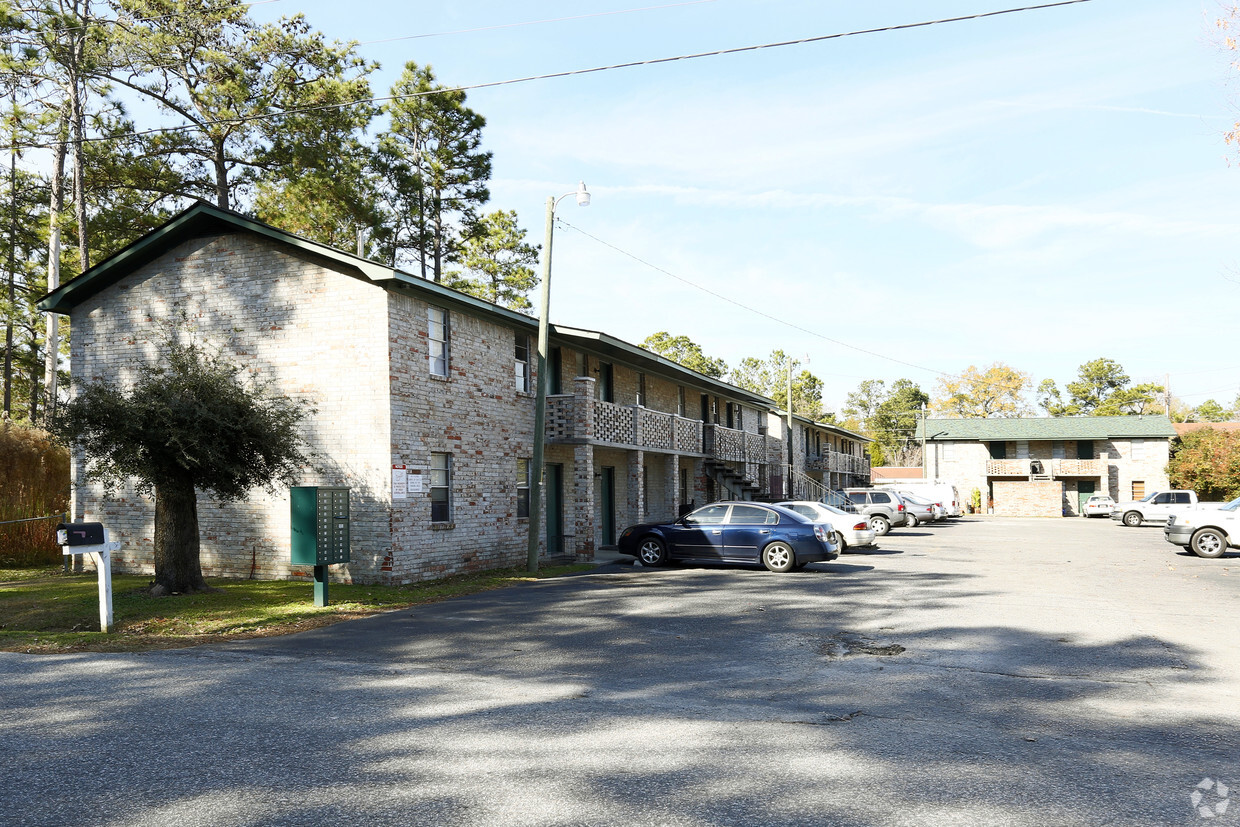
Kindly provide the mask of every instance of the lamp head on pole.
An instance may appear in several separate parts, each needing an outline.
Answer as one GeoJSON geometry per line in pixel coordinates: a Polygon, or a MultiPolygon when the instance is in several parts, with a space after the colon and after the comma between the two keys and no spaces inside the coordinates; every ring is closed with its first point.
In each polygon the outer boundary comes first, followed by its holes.
{"type": "Polygon", "coordinates": [[[585,181],[580,181],[576,193],[577,205],[584,207],[589,207],[591,196],[586,187],[585,181]]]}

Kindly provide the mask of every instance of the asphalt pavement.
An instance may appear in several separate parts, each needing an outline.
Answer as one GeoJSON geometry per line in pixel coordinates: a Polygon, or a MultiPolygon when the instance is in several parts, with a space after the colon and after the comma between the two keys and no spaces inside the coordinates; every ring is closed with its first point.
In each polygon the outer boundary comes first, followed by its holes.
{"type": "Polygon", "coordinates": [[[0,823],[16,825],[746,825],[1083,825],[1240,824],[1240,787],[1240,648],[1240,555],[1212,561],[1180,554],[1155,527],[1128,529],[1105,520],[966,518],[886,536],[879,549],[782,575],[744,567],[641,568],[620,557],[579,575],[530,583],[287,636],[175,651],[51,656],[0,653],[0,823]]]}

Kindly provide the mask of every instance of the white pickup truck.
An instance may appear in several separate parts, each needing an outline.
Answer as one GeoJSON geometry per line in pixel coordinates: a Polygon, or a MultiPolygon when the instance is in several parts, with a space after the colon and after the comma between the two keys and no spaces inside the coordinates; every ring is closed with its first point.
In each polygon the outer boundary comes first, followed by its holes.
{"type": "Polygon", "coordinates": [[[1144,522],[1165,522],[1173,515],[1181,515],[1196,511],[1217,509],[1223,503],[1200,503],[1194,491],[1184,490],[1172,490],[1152,493],[1140,500],[1116,503],[1111,513],[1112,519],[1131,527],[1139,526],[1144,522]]]}
{"type": "Polygon", "coordinates": [[[1202,558],[1216,558],[1222,556],[1229,547],[1240,547],[1240,497],[1216,509],[1181,515],[1172,515],[1164,529],[1164,536],[1167,541],[1187,548],[1202,558]]]}

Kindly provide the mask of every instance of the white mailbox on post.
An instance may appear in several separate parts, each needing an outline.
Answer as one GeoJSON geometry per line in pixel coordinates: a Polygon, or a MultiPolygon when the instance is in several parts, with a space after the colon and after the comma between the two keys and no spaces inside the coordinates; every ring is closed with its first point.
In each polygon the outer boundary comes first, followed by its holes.
{"type": "Polygon", "coordinates": [[[110,553],[120,549],[122,543],[109,541],[107,530],[99,523],[82,523],[62,523],[57,526],[57,541],[62,547],[63,555],[73,555],[82,554],[89,555],[94,561],[97,569],[100,607],[100,621],[101,631],[109,632],[113,623],[110,553]]]}

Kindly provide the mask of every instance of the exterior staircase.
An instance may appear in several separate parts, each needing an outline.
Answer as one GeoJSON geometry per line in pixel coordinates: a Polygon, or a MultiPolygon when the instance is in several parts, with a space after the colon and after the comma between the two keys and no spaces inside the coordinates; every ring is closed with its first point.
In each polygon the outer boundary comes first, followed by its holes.
{"type": "Polygon", "coordinates": [[[704,462],[706,472],[715,480],[721,494],[727,494],[720,499],[752,500],[762,491],[762,487],[758,481],[748,476],[742,471],[728,464],[709,459],[704,462]]]}

